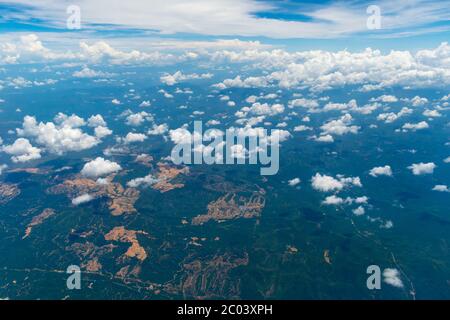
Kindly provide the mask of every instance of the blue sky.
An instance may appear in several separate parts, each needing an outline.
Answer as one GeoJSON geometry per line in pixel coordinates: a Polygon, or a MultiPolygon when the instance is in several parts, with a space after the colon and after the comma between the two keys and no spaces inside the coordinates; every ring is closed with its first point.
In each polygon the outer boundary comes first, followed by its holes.
{"type": "Polygon", "coordinates": [[[47,0],[43,1],[14,0],[0,2],[0,26],[3,36],[13,37],[16,32],[30,32],[65,37],[67,32],[74,33],[73,37],[86,38],[106,38],[125,39],[130,37],[157,38],[183,41],[188,40],[208,41],[222,39],[254,40],[292,50],[323,49],[329,50],[352,49],[357,50],[368,47],[372,47],[384,50],[397,49],[417,50],[436,46],[449,39],[450,31],[450,7],[448,1],[422,0],[398,1],[299,1],[292,0],[280,1],[245,0],[196,0],[192,1],[172,0],[138,0],[120,1],[116,0],[76,1],[47,0]],[[66,8],[72,4],[78,5],[81,10],[82,29],[75,32],[66,28],[67,17],[66,8]],[[378,5],[381,13],[381,30],[368,30],[366,22],[369,16],[366,11],[369,5],[378,5]]]}

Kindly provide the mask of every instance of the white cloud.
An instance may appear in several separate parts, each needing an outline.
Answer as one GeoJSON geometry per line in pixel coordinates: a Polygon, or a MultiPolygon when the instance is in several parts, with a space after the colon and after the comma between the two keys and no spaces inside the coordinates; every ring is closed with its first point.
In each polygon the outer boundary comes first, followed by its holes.
{"type": "Polygon", "coordinates": [[[445,192],[450,192],[450,190],[447,185],[435,185],[432,190],[434,191],[445,192]]]}
{"type": "Polygon", "coordinates": [[[294,178],[288,181],[289,186],[295,186],[301,183],[301,180],[298,178],[294,178]]]}
{"type": "Polygon", "coordinates": [[[142,142],[146,140],[147,138],[148,137],[144,134],[140,133],[135,133],[129,132],[123,140],[123,142],[128,144],[129,143],[142,142]]]}
{"type": "Polygon", "coordinates": [[[81,171],[81,174],[87,177],[95,178],[107,175],[122,170],[121,166],[115,162],[110,161],[105,159],[101,157],[97,157],[96,159],[86,163],[81,171]]]}
{"type": "MultiPolygon", "coordinates": [[[[411,88],[434,87],[446,87],[450,82],[449,70],[447,61],[450,54],[450,46],[446,43],[442,43],[438,48],[429,51],[440,54],[439,59],[432,60],[420,59],[425,51],[419,51],[415,55],[408,51],[392,51],[384,56],[379,50],[366,49],[362,52],[352,53],[346,50],[337,52],[317,51],[310,51],[282,54],[278,51],[266,52],[255,52],[253,60],[259,67],[263,66],[268,70],[275,68],[278,69],[267,75],[245,78],[226,79],[217,87],[221,88],[240,87],[266,87],[272,85],[277,85],[282,88],[306,87],[314,92],[318,92],[348,85],[360,85],[362,91],[380,90],[386,88],[401,86],[411,88]]],[[[417,99],[412,104],[416,105],[423,102],[417,99]]]]}
{"type": "Polygon", "coordinates": [[[357,215],[358,216],[363,215],[365,214],[365,210],[364,207],[360,206],[352,210],[353,214],[357,215]]]}
{"type": "Polygon", "coordinates": [[[115,98],[110,102],[115,105],[120,105],[121,104],[120,100],[119,100],[115,98]]]}
{"type": "Polygon", "coordinates": [[[149,186],[158,182],[158,179],[157,179],[151,175],[147,175],[147,176],[141,178],[137,178],[129,181],[127,184],[128,187],[136,188],[143,185],[145,186],[149,186]]]}
{"type": "Polygon", "coordinates": [[[152,129],[151,129],[146,133],[149,135],[161,135],[165,134],[168,130],[168,125],[166,124],[162,124],[160,125],[153,125],[152,129]]]}
{"type": "Polygon", "coordinates": [[[151,102],[149,100],[145,100],[144,102],[143,100],[139,106],[142,107],[149,107],[151,106],[151,102]]]}
{"type": "Polygon", "coordinates": [[[392,176],[392,170],[390,166],[388,165],[385,166],[375,167],[371,169],[369,174],[374,177],[377,177],[383,175],[388,176],[392,176]]]}
{"type": "Polygon", "coordinates": [[[353,198],[347,197],[345,200],[346,203],[351,204],[355,203],[358,204],[367,204],[369,198],[366,196],[361,196],[359,197],[353,198]]]}
{"type": "Polygon", "coordinates": [[[84,67],[83,69],[79,71],[75,71],[72,75],[73,77],[80,78],[90,78],[107,77],[111,77],[112,75],[113,74],[93,70],[87,67],[84,67]]]}
{"type": "Polygon", "coordinates": [[[326,123],[320,127],[322,131],[323,131],[321,135],[328,135],[326,134],[335,135],[343,135],[349,133],[356,134],[358,131],[360,127],[353,125],[351,125],[353,119],[351,115],[350,114],[346,114],[340,118],[336,120],[332,120],[326,123]]]}
{"type": "MultiPolygon", "coordinates": [[[[219,62],[223,59],[232,62],[245,62],[263,72],[263,76],[252,75],[248,77],[238,76],[232,79],[226,79],[215,86],[220,89],[235,87],[264,87],[276,85],[282,88],[304,87],[316,92],[351,85],[358,85],[362,91],[376,90],[398,86],[410,88],[433,87],[448,87],[450,80],[448,61],[450,54],[450,47],[448,43],[442,43],[439,47],[428,50],[420,50],[415,53],[407,51],[392,51],[384,55],[378,50],[368,49],[353,53],[347,50],[333,52],[314,50],[315,51],[290,52],[279,49],[268,51],[264,51],[262,47],[247,50],[233,51],[226,50],[211,52],[201,50],[197,53],[177,55],[170,53],[166,54],[153,50],[147,53],[135,49],[126,53],[116,49],[104,41],[89,44],[84,41],[80,43],[81,51],[74,54],[58,54],[48,49],[43,49],[43,44],[35,38],[30,46],[38,48],[27,51],[37,53],[42,58],[68,58],[82,61],[97,62],[105,60],[111,63],[173,63],[192,59],[193,54],[197,57],[201,55],[214,62],[219,62]]],[[[357,16],[365,30],[365,16],[358,12],[357,16]]],[[[410,101],[415,105],[423,103],[420,97],[410,101]]],[[[354,21],[345,17],[344,21],[350,26],[354,26],[354,21]]],[[[384,26],[386,22],[387,17],[383,14],[384,26]]],[[[327,24],[327,35],[331,35],[327,24]]],[[[289,31],[293,22],[289,21],[289,31]]],[[[379,100],[390,100],[386,97],[379,100]]],[[[242,43],[241,49],[246,46],[242,43]]],[[[325,17],[320,14],[321,19],[325,17]]],[[[14,46],[10,43],[8,47],[14,46]]]]}
{"type": "Polygon", "coordinates": [[[81,204],[87,203],[93,200],[95,198],[89,194],[83,194],[73,199],[72,202],[73,205],[77,206],[81,204]]]}
{"type": "Polygon", "coordinates": [[[372,98],[371,101],[382,102],[387,103],[391,103],[398,102],[398,98],[392,95],[383,95],[376,98],[372,98]]]}
{"type": "Polygon", "coordinates": [[[340,197],[334,196],[336,195],[330,195],[332,196],[327,196],[323,202],[322,203],[326,205],[340,205],[344,203],[344,199],[340,197]]]}
{"type": "Polygon", "coordinates": [[[334,103],[330,102],[325,105],[323,109],[325,111],[342,111],[350,109],[357,109],[358,107],[356,100],[352,99],[347,103],[334,103]]]}
{"type": "Polygon", "coordinates": [[[414,175],[432,174],[437,166],[432,162],[426,163],[424,163],[420,162],[422,163],[413,164],[407,168],[410,169],[411,169],[414,175]]]}
{"type": "Polygon", "coordinates": [[[415,97],[411,99],[411,102],[412,106],[417,107],[425,105],[427,102],[428,104],[428,99],[423,97],[415,96],[415,97]]]}
{"type": "Polygon", "coordinates": [[[99,126],[94,129],[95,135],[96,137],[100,139],[110,135],[114,132],[108,128],[103,126],[99,126]]]}
{"type": "Polygon", "coordinates": [[[438,112],[440,111],[434,110],[426,109],[422,114],[427,117],[435,118],[436,117],[441,117],[442,115],[442,114],[438,112]]]}
{"type": "Polygon", "coordinates": [[[386,268],[383,272],[383,277],[384,277],[383,281],[386,283],[395,287],[402,288],[404,286],[402,281],[400,278],[400,274],[398,270],[393,268],[386,268]]]}
{"type": "Polygon", "coordinates": [[[316,141],[319,142],[330,143],[334,142],[334,140],[333,136],[329,134],[324,134],[326,135],[315,136],[311,137],[316,141]]]}
{"type": "Polygon", "coordinates": [[[337,191],[337,192],[341,190],[345,187],[352,186],[356,186],[361,187],[362,185],[359,177],[346,177],[341,175],[337,175],[337,179],[331,176],[323,175],[316,173],[316,175],[312,177],[311,181],[312,187],[316,190],[323,192],[337,191]]]}
{"type": "Polygon", "coordinates": [[[209,120],[206,124],[208,126],[212,126],[219,125],[221,122],[218,120],[213,119],[209,120]]]}
{"type": "Polygon", "coordinates": [[[315,100],[313,99],[299,98],[297,99],[296,99],[289,101],[289,106],[292,107],[299,107],[306,108],[312,110],[313,110],[319,107],[319,103],[315,100]]]}
{"type": "Polygon", "coordinates": [[[401,117],[405,115],[411,114],[413,111],[414,110],[404,107],[399,111],[401,112],[395,113],[392,112],[388,113],[383,113],[378,115],[377,120],[382,121],[383,121],[386,123],[391,123],[395,121],[401,117]]]}
{"type": "Polygon", "coordinates": [[[139,126],[145,122],[146,121],[152,121],[152,116],[148,113],[144,111],[137,113],[128,115],[126,119],[126,124],[130,126],[139,126]]]}
{"type": "Polygon", "coordinates": [[[310,130],[312,130],[312,128],[304,125],[301,125],[294,127],[294,132],[300,132],[310,130]]]}
{"type": "Polygon", "coordinates": [[[91,127],[96,127],[101,126],[106,127],[107,125],[103,118],[100,114],[99,114],[91,116],[88,120],[88,126],[91,127]]]}
{"type": "Polygon", "coordinates": [[[410,130],[414,131],[421,130],[429,128],[429,126],[427,122],[426,121],[422,121],[418,123],[405,123],[402,127],[403,130],[405,131],[410,130]]]}
{"type": "Polygon", "coordinates": [[[29,116],[25,116],[23,122],[22,129],[16,129],[19,136],[33,137],[39,145],[43,146],[49,151],[53,153],[60,154],[70,151],[79,151],[92,148],[100,143],[100,141],[97,137],[91,136],[83,132],[79,127],[85,125],[85,123],[83,119],[73,115],[69,117],[60,113],[55,118],[56,124],[52,122],[45,123],[41,122],[38,124],[35,117],[29,116]]]}
{"type": "Polygon", "coordinates": [[[169,74],[165,74],[165,75],[160,77],[160,81],[165,84],[169,86],[172,86],[180,82],[188,80],[201,79],[209,79],[213,77],[214,76],[210,73],[200,74],[192,73],[194,74],[184,74],[180,71],[176,71],[173,75],[169,74]]]}
{"type": "Polygon", "coordinates": [[[32,146],[28,139],[22,138],[18,138],[13,144],[2,147],[2,149],[6,154],[12,155],[11,160],[16,163],[23,162],[27,162],[32,160],[41,159],[41,150],[38,148],[32,146]]]}
{"type": "Polygon", "coordinates": [[[235,113],[236,116],[241,118],[246,117],[249,115],[264,116],[273,116],[284,112],[285,108],[282,104],[276,104],[270,105],[266,103],[260,104],[262,103],[256,102],[250,107],[244,107],[235,113]]]}
{"type": "Polygon", "coordinates": [[[68,116],[65,114],[60,112],[55,116],[54,121],[59,125],[62,127],[69,127],[76,128],[81,127],[86,125],[86,123],[84,119],[74,114],[70,115],[72,116],[68,116]]]}
{"type": "Polygon", "coordinates": [[[264,87],[268,86],[268,81],[263,77],[249,77],[242,80],[241,77],[242,76],[238,76],[233,79],[226,79],[222,82],[214,85],[213,87],[223,90],[223,89],[232,88],[251,88],[264,87]]]}

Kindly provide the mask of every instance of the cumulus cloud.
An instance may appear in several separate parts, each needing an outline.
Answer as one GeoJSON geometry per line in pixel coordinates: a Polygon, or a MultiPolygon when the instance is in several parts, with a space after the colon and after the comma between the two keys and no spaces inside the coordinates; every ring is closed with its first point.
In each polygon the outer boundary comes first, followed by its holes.
{"type": "Polygon", "coordinates": [[[383,272],[383,281],[388,284],[394,286],[394,287],[403,288],[403,283],[400,277],[400,273],[397,269],[391,268],[386,268],[383,272]]]}
{"type": "Polygon", "coordinates": [[[83,119],[75,115],[70,116],[70,117],[60,113],[55,118],[55,123],[51,122],[44,123],[42,122],[38,123],[35,117],[29,116],[25,116],[21,129],[16,129],[19,136],[30,137],[34,138],[38,144],[44,146],[46,150],[59,155],[69,151],[79,151],[92,148],[100,143],[100,141],[97,137],[91,136],[83,132],[79,127],[84,126],[85,122],[83,119]]]}
{"type": "Polygon", "coordinates": [[[427,102],[428,104],[428,100],[429,99],[418,96],[416,96],[410,100],[411,104],[413,107],[417,107],[425,105],[427,102]]]}
{"type": "Polygon", "coordinates": [[[332,135],[328,134],[323,134],[325,135],[316,136],[312,136],[312,139],[318,142],[330,143],[334,142],[334,139],[332,135]]]}
{"type": "Polygon", "coordinates": [[[388,176],[392,176],[392,170],[390,166],[388,165],[385,166],[375,167],[371,169],[369,174],[374,177],[382,176],[383,175],[388,176]]]}
{"type": "Polygon", "coordinates": [[[153,119],[153,117],[148,113],[144,111],[141,112],[133,114],[129,114],[126,118],[126,124],[130,126],[139,126],[145,122],[146,121],[152,121],[153,119]]]}
{"type": "Polygon", "coordinates": [[[87,203],[93,200],[95,198],[89,194],[84,194],[72,199],[72,204],[75,206],[77,206],[81,204],[87,203]]]}
{"type": "Polygon", "coordinates": [[[209,73],[201,74],[192,73],[194,74],[184,74],[180,71],[178,71],[173,74],[164,74],[166,75],[160,77],[160,81],[165,84],[169,86],[172,86],[180,82],[188,80],[201,79],[209,79],[213,77],[213,74],[209,73]]]}
{"type": "MultiPolygon", "coordinates": [[[[236,42],[240,48],[257,44],[248,50],[189,53],[178,55],[156,51],[144,52],[135,49],[128,52],[117,50],[103,40],[90,44],[84,41],[80,42],[80,52],[60,54],[46,48],[36,35],[21,36],[20,52],[16,49],[20,46],[10,43],[3,45],[3,52],[8,51],[7,58],[11,63],[22,57],[22,51],[47,59],[67,58],[93,62],[107,61],[114,64],[133,63],[170,63],[191,60],[202,54],[213,61],[246,62],[265,72],[260,76],[237,76],[231,79],[226,79],[214,87],[221,89],[236,87],[264,87],[277,85],[282,88],[306,87],[315,92],[337,88],[347,85],[360,86],[361,91],[368,91],[400,86],[410,88],[435,87],[448,87],[450,80],[448,61],[450,54],[450,46],[445,41],[436,48],[414,52],[393,50],[386,54],[369,48],[359,52],[352,52],[345,50],[334,52],[319,50],[292,52],[278,49],[265,51],[258,42],[245,42],[237,40],[219,40],[215,42],[236,42]]],[[[316,23],[332,16],[347,26],[365,26],[365,18],[360,13],[350,12],[351,19],[341,13],[340,7],[337,14],[321,11],[317,12],[316,23]],[[357,19],[360,23],[354,23],[357,19]]],[[[294,33],[292,26],[296,22],[288,21],[276,21],[276,23],[289,24],[285,29],[278,26],[273,30],[287,30],[294,33]]],[[[387,19],[394,23],[396,16],[383,15],[385,25],[387,19]]],[[[423,104],[419,98],[410,100],[413,105],[423,104]]],[[[166,75],[168,83],[174,83],[173,75],[166,75]]],[[[305,25],[303,21],[296,34],[296,37],[305,25]]],[[[329,22],[326,22],[326,33],[329,37],[329,22]]],[[[225,11],[231,10],[228,0],[225,11]]],[[[229,31],[230,24],[220,32],[229,31]]],[[[173,23],[184,27],[192,22],[184,24],[173,23]]],[[[232,17],[242,17],[233,13],[232,17]]],[[[271,20],[265,19],[263,25],[271,20]]],[[[222,14],[217,20],[222,21],[222,14]]],[[[209,45],[213,45],[215,41],[211,41],[209,45]]],[[[388,101],[388,97],[380,100],[388,101]]],[[[416,19],[418,14],[412,14],[416,19]]],[[[256,29],[260,30],[261,25],[256,29]]]]}
{"type": "Polygon", "coordinates": [[[312,130],[312,128],[304,125],[301,125],[294,127],[294,132],[300,132],[310,130],[312,130]]]}
{"type": "Polygon", "coordinates": [[[301,180],[298,178],[294,178],[288,181],[289,186],[295,186],[301,183],[301,180]]]}
{"type": "Polygon", "coordinates": [[[151,175],[147,175],[147,176],[130,180],[127,184],[128,187],[136,188],[140,186],[149,186],[154,184],[158,182],[158,179],[151,175]]]}
{"type": "Polygon", "coordinates": [[[311,180],[312,187],[316,190],[323,192],[328,192],[333,191],[337,192],[348,186],[354,186],[361,187],[362,185],[359,177],[346,177],[338,174],[336,178],[331,176],[323,175],[316,173],[311,180]]]}
{"type": "Polygon", "coordinates": [[[144,134],[140,133],[135,133],[129,132],[122,141],[127,144],[132,143],[138,142],[142,142],[146,140],[147,138],[148,137],[144,134]]]}
{"type": "Polygon", "coordinates": [[[72,75],[73,77],[80,78],[91,78],[106,77],[110,77],[113,75],[112,74],[104,72],[98,71],[96,71],[87,67],[84,67],[83,69],[79,71],[75,71],[72,75]]]}
{"type": "Polygon", "coordinates": [[[420,162],[422,163],[413,164],[407,168],[410,169],[411,169],[414,175],[432,174],[437,166],[432,162],[426,163],[420,162]]]}
{"type": "Polygon", "coordinates": [[[406,107],[404,107],[397,113],[390,112],[388,113],[382,113],[377,116],[377,120],[382,121],[383,121],[386,123],[391,123],[404,116],[412,113],[414,111],[413,110],[406,107]]]}
{"type": "Polygon", "coordinates": [[[223,90],[229,88],[247,88],[260,87],[264,87],[268,86],[268,81],[263,77],[249,77],[241,80],[241,76],[238,76],[233,79],[225,79],[223,82],[213,85],[213,87],[223,90]]]}
{"type": "Polygon", "coordinates": [[[282,104],[276,104],[270,105],[266,103],[260,104],[262,103],[256,102],[250,107],[244,107],[240,109],[241,110],[235,113],[236,116],[241,118],[246,117],[250,114],[250,115],[263,116],[273,116],[284,112],[285,108],[282,104]]]}
{"type": "Polygon", "coordinates": [[[326,205],[339,205],[344,203],[344,199],[335,195],[330,195],[332,196],[327,196],[323,202],[322,203],[326,205]]]}
{"type": "Polygon", "coordinates": [[[365,214],[365,210],[364,207],[360,206],[358,206],[358,207],[352,210],[353,214],[357,215],[358,216],[363,215],[365,214]]]}
{"type": "Polygon", "coordinates": [[[96,127],[101,126],[106,127],[107,125],[105,121],[102,116],[102,115],[99,114],[91,116],[88,120],[88,126],[91,127],[96,127]]]}
{"type": "Polygon", "coordinates": [[[96,159],[86,163],[81,171],[81,174],[87,177],[95,178],[111,174],[122,170],[121,166],[115,162],[110,161],[105,159],[101,157],[97,157],[96,159]]]}
{"type": "Polygon", "coordinates": [[[357,110],[358,108],[358,106],[356,100],[352,99],[347,103],[334,103],[330,102],[326,104],[323,108],[323,111],[338,111],[353,110],[357,110]]]}
{"type": "Polygon", "coordinates": [[[422,121],[418,123],[405,123],[402,127],[403,130],[406,131],[410,130],[414,131],[421,130],[429,128],[429,126],[427,122],[426,121],[422,121]]]}
{"type": "Polygon", "coordinates": [[[139,106],[140,107],[149,107],[151,106],[151,102],[148,100],[144,100],[146,101],[142,101],[139,106]]]}
{"type": "Polygon", "coordinates": [[[13,144],[2,147],[2,149],[6,154],[12,155],[11,160],[16,163],[28,162],[29,161],[39,159],[41,158],[41,150],[38,148],[32,146],[28,139],[22,138],[18,138],[13,144]]]}
{"type": "MultiPolygon", "coordinates": [[[[422,50],[414,54],[408,51],[392,51],[384,56],[379,50],[367,49],[361,52],[353,53],[346,50],[337,52],[317,51],[296,52],[291,54],[278,51],[256,53],[252,55],[253,60],[259,63],[258,67],[265,66],[268,70],[274,68],[279,69],[267,75],[255,77],[227,79],[217,86],[221,88],[240,87],[266,87],[270,85],[277,85],[282,88],[307,87],[314,92],[318,92],[348,85],[359,85],[361,91],[379,90],[390,87],[401,86],[410,88],[433,87],[439,87],[448,86],[450,79],[447,62],[450,55],[450,46],[446,43],[442,43],[438,48],[431,50],[422,50]],[[436,59],[425,59],[424,56],[434,56],[436,59]]],[[[413,106],[422,105],[427,102],[419,97],[410,101],[413,106]]],[[[247,54],[246,59],[252,60],[247,54]]],[[[391,101],[394,99],[384,98],[391,101]]]]}
{"type": "Polygon", "coordinates": [[[447,185],[435,185],[432,190],[434,191],[443,192],[450,192],[450,190],[447,185]]]}
{"type": "Polygon", "coordinates": [[[398,98],[392,95],[382,95],[376,98],[372,98],[371,101],[381,102],[388,103],[393,103],[398,101],[398,98]]]}
{"type": "Polygon", "coordinates": [[[440,111],[434,110],[426,109],[422,114],[427,117],[434,118],[441,117],[442,115],[442,114],[438,112],[440,111]]]}
{"type": "Polygon", "coordinates": [[[149,135],[162,135],[168,132],[168,125],[166,124],[156,125],[156,124],[146,133],[149,135]]]}
{"type": "Polygon", "coordinates": [[[99,126],[94,129],[95,135],[96,137],[100,139],[110,135],[114,132],[108,128],[103,126],[99,126]]]}
{"type": "Polygon", "coordinates": [[[353,125],[351,125],[353,119],[351,115],[350,114],[346,114],[340,118],[336,120],[332,120],[326,123],[320,127],[322,131],[323,131],[321,135],[343,135],[349,133],[356,134],[358,131],[360,127],[353,125]]]}

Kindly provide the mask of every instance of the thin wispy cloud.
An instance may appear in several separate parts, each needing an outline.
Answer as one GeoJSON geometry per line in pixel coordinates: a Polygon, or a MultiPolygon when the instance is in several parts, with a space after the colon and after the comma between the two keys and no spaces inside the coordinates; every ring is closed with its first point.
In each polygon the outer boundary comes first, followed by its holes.
{"type": "MultiPolygon", "coordinates": [[[[296,38],[323,39],[336,38],[361,33],[373,34],[367,27],[367,8],[371,3],[363,1],[320,3],[313,4],[298,2],[242,0],[195,0],[187,2],[180,0],[132,0],[128,1],[112,0],[100,0],[94,1],[82,0],[77,2],[82,12],[83,28],[91,31],[108,29],[119,30],[130,28],[150,31],[160,34],[168,34],[187,33],[204,36],[241,36],[277,38],[296,38]],[[291,15],[287,17],[284,12],[288,3],[291,15]]],[[[392,37],[410,35],[423,32],[424,28],[431,31],[440,32],[448,30],[441,25],[450,21],[450,9],[447,2],[429,0],[412,0],[410,1],[379,1],[375,4],[381,8],[382,28],[376,32],[374,36],[392,37]]],[[[40,21],[41,26],[59,29],[65,29],[67,17],[66,10],[69,3],[65,1],[48,0],[44,1],[12,0],[2,10],[3,24],[12,21],[30,24],[40,21]]]]}

